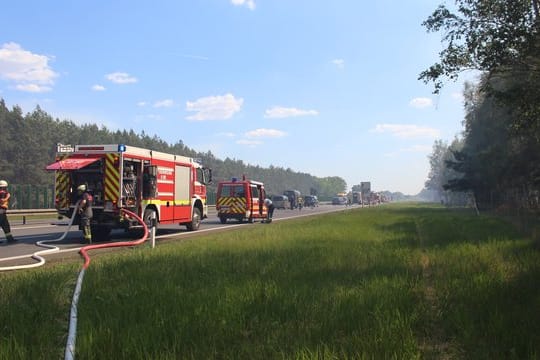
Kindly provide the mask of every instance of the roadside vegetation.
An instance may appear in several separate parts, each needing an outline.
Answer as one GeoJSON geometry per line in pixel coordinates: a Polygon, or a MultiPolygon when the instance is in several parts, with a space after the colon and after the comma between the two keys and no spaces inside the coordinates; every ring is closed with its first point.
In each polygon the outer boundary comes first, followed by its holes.
{"type": "MultiPolygon", "coordinates": [[[[415,204],[391,204],[372,208],[355,208],[339,213],[274,223],[270,225],[254,224],[243,229],[181,241],[163,241],[153,250],[146,246],[95,255],[85,277],[80,301],[76,357],[80,359],[240,359],[355,359],[366,358],[447,359],[472,358],[540,359],[540,254],[533,241],[518,234],[510,224],[492,217],[478,216],[471,210],[451,210],[437,205],[415,204]]],[[[20,272],[0,273],[0,359],[45,358],[62,358],[67,335],[69,308],[80,261],[48,263],[46,267],[20,272]]]]}

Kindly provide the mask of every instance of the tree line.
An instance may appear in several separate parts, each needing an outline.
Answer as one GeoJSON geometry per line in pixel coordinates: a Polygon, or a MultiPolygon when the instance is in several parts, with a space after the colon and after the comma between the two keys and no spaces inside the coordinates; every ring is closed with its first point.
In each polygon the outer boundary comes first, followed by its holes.
{"type": "Polygon", "coordinates": [[[521,209],[536,211],[540,209],[540,13],[539,0],[455,0],[455,7],[439,6],[423,24],[428,32],[440,32],[445,46],[440,54],[440,60],[419,75],[419,79],[433,84],[435,94],[443,87],[445,81],[456,79],[462,72],[473,69],[480,73],[477,83],[467,83],[464,87],[463,94],[465,114],[462,133],[449,143],[439,140],[435,142],[429,159],[431,168],[425,188],[435,190],[443,201],[450,203],[472,203],[479,209],[521,209]]]}
{"type": "Polygon", "coordinates": [[[296,189],[305,194],[316,194],[323,199],[328,199],[339,192],[345,191],[347,187],[345,180],[338,176],[321,178],[305,173],[297,172],[291,169],[274,166],[267,168],[246,164],[242,160],[227,158],[223,160],[217,158],[209,151],[205,153],[197,152],[187,146],[180,140],[173,144],[169,144],[155,135],[151,136],[145,133],[136,133],[132,130],[120,130],[112,131],[103,126],[99,127],[94,124],[78,125],[71,120],[63,120],[55,119],[38,106],[32,112],[25,114],[19,106],[14,106],[11,110],[7,108],[4,99],[0,99],[0,126],[2,139],[0,143],[0,178],[5,179],[12,184],[41,186],[54,184],[54,174],[44,170],[47,165],[55,161],[56,143],[69,144],[114,144],[119,143],[196,158],[213,171],[213,183],[209,185],[208,191],[214,192],[218,181],[244,176],[265,183],[268,194],[282,194],[285,189],[296,189]]]}

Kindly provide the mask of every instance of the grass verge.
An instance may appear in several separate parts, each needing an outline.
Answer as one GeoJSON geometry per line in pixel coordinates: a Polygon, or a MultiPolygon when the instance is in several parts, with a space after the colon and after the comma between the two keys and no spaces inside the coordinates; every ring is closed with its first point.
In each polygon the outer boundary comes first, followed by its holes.
{"type": "MultiPolygon", "coordinates": [[[[535,359],[540,356],[540,255],[530,240],[522,237],[508,223],[489,217],[475,216],[472,212],[449,210],[434,205],[394,204],[387,206],[349,210],[345,212],[266,225],[257,224],[238,231],[161,244],[153,250],[144,247],[97,257],[86,274],[79,306],[77,359],[202,359],[362,359],[366,358],[447,359],[476,358],[535,359]]],[[[0,359],[27,358],[62,358],[64,350],[70,299],[80,262],[58,264],[24,272],[0,273],[0,325],[0,359]]]]}

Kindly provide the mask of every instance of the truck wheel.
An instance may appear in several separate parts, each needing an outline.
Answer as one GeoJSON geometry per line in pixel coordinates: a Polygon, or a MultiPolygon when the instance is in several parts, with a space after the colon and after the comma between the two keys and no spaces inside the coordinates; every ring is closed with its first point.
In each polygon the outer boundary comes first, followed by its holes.
{"type": "Polygon", "coordinates": [[[201,214],[199,209],[198,208],[194,208],[193,212],[192,221],[186,225],[188,231],[194,231],[198,230],[201,222],[201,214]]]}
{"type": "Polygon", "coordinates": [[[227,222],[227,218],[225,216],[221,216],[219,217],[221,224],[225,224],[227,222]]]}

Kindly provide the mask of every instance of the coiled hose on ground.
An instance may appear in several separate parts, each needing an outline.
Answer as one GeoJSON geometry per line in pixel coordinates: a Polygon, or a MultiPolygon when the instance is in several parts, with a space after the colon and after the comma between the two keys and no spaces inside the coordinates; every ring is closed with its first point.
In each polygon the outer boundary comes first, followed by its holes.
{"type": "MultiPolygon", "coordinates": [[[[37,246],[48,248],[46,250],[42,250],[34,253],[30,257],[38,261],[37,263],[4,267],[0,267],[0,271],[7,271],[14,270],[27,269],[41,266],[45,264],[45,259],[41,256],[56,252],[60,250],[60,248],[56,246],[47,244],[49,243],[62,241],[66,237],[72,226],[75,218],[77,214],[80,202],[79,200],[75,206],[73,213],[67,228],[65,232],[59,238],[51,240],[45,240],[36,242],[37,246]]],[[[28,257],[28,255],[23,255],[21,256],[8,258],[6,259],[0,259],[0,262],[3,261],[20,259],[28,257]]]]}

